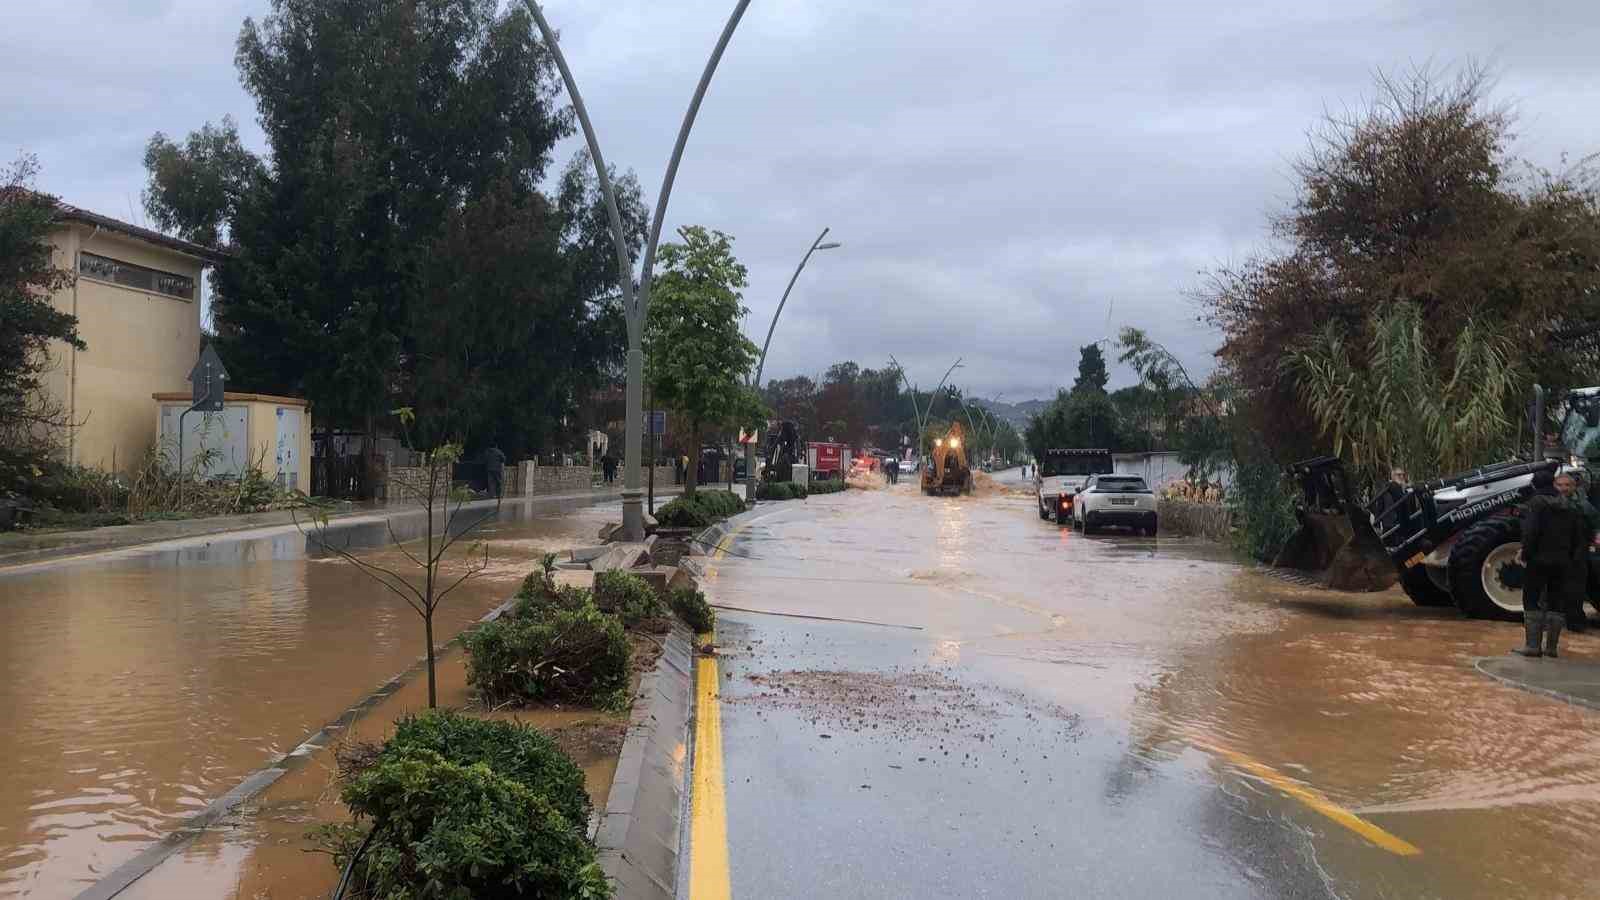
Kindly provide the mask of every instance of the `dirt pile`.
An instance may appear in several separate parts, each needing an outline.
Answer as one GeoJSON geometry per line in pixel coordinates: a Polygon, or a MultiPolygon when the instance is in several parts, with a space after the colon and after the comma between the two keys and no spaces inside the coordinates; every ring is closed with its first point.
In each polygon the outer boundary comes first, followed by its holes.
{"type": "Polygon", "coordinates": [[[1022,485],[1005,484],[994,478],[992,474],[985,472],[979,471],[974,473],[974,488],[973,495],[977,497],[1005,496],[1009,495],[1026,496],[1032,493],[1031,489],[1022,485]]]}

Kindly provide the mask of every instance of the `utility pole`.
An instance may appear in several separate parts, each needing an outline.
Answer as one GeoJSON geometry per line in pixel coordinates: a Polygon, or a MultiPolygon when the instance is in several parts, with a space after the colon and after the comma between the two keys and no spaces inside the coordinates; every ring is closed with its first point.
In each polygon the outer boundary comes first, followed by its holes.
{"type": "Polygon", "coordinates": [[[690,131],[717,66],[751,0],[738,0],[706,65],[683,120],[663,180],[643,258],[638,292],[633,291],[633,269],[616,199],[596,135],[570,69],[555,35],[536,0],[524,0],[555,60],[585,136],[607,210],[618,262],[618,279],[623,299],[628,341],[627,360],[625,452],[622,535],[625,541],[641,542],[644,538],[641,468],[643,401],[642,383],[643,371],[642,335],[647,313],[653,264],[668,201],[690,131]]]}

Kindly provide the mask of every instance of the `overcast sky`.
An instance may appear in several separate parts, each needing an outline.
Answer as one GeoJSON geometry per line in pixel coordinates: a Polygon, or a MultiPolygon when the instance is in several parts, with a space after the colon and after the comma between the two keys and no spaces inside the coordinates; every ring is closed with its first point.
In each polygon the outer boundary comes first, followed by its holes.
{"type": "MultiPolygon", "coordinates": [[[[1078,347],[1129,324],[1145,328],[1203,373],[1217,342],[1183,294],[1207,267],[1246,257],[1264,245],[1266,216],[1290,200],[1289,165],[1321,110],[1367,97],[1374,69],[1485,59],[1500,73],[1499,96],[1520,111],[1518,152],[1546,166],[1600,149],[1600,5],[1589,0],[1341,0],[1329,4],[1275,0],[1065,2],[1061,0],[755,0],[736,34],[697,122],[669,208],[668,229],[693,223],[728,231],[750,272],[748,333],[759,343],[794,265],[824,225],[844,248],[815,256],[791,296],[767,362],[767,377],[818,373],[837,359],[880,367],[892,353],[927,388],[958,355],[967,362],[952,380],[976,393],[1014,400],[1047,396],[1074,376],[1078,347]]],[[[242,18],[266,13],[268,0],[13,0],[0,15],[0,152],[35,152],[43,165],[40,187],[100,213],[139,220],[143,144],[156,129],[176,136],[231,113],[257,150],[264,142],[232,62],[242,18]]],[[[733,0],[549,0],[545,11],[558,30],[610,162],[640,175],[652,205],[681,115],[733,0]]],[[[579,146],[577,137],[558,150],[557,169],[579,146]]]]}

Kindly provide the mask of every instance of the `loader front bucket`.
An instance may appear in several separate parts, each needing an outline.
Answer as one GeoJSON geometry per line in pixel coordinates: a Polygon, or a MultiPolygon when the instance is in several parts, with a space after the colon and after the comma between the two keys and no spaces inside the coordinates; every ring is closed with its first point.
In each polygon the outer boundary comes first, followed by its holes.
{"type": "Polygon", "coordinates": [[[1393,585],[1398,578],[1398,570],[1383,547],[1366,510],[1354,500],[1342,462],[1335,457],[1320,457],[1292,464],[1289,471],[1299,484],[1302,494],[1296,509],[1299,527],[1285,543],[1274,560],[1273,565],[1319,573],[1328,587],[1345,590],[1383,590],[1393,585]]]}

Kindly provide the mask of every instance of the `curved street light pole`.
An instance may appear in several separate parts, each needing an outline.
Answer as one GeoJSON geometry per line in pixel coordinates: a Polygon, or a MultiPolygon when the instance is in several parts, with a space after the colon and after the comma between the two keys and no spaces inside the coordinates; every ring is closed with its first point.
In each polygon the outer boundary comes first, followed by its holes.
{"type": "MultiPolygon", "coordinates": [[[[765,360],[777,324],[789,295],[812,255],[819,250],[831,250],[842,246],[837,242],[822,243],[830,229],[825,227],[802,258],[785,289],[769,326],[754,375],[750,385],[756,392],[760,389],[765,360]]],[[[757,484],[754,469],[753,443],[745,445],[746,479],[746,499],[754,499],[757,484]]]]}
{"type": "Polygon", "coordinates": [[[625,404],[626,415],[622,539],[635,543],[644,539],[640,460],[642,445],[643,393],[642,389],[643,369],[642,332],[647,312],[653,263],[667,204],[689,134],[715,70],[750,0],[738,1],[708,61],[687,110],[665,174],[644,256],[637,294],[633,289],[631,261],[618,207],[596,135],[553,29],[549,26],[536,0],[524,0],[555,60],[583,130],[607,210],[619,264],[618,279],[623,298],[628,341],[625,404]]]}
{"type": "Polygon", "coordinates": [[[914,408],[918,416],[918,440],[917,444],[919,460],[924,456],[924,430],[939,392],[944,386],[950,375],[958,368],[962,368],[962,358],[958,358],[946,372],[943,377],[930,395],[929,405],[927,409],[917,412],[916,388],[912,386],[905,374],[905,370],[891,354],[890,360],[900,372],[902,380],[911,390],[914,408]]]}

